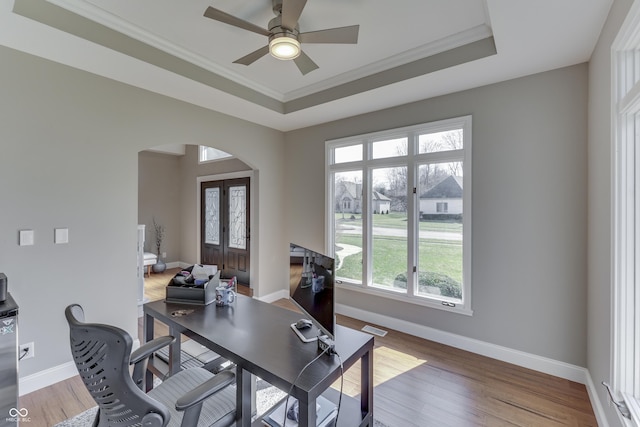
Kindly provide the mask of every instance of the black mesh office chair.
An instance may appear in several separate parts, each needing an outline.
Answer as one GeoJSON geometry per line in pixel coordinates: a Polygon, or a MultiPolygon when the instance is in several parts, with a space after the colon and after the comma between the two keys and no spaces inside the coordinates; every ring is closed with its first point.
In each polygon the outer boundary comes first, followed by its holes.
{"type": "Polygon", "coordinates": [[[132,353],[132,338],[127,332],[117,327],[101,324],[85,323],[84,312],[80,305],[74,304],[66,308],[65,313],[70,329],[70,344],[75,363],[83,382],[98,405],[98,411],[93,427],[139,426],[148,427],[180,426],[185,427],[201,426],[226,427],[235,423],[235,387],[227,387],[235,381],[235,374],[229,370],[216,375],[202,368],[185,369],[168,378],[146,394],[142,391],[149,355],[172,342],[174,337],[162,337],[146,343],[132,353]],[[133,373],[129,369],[134,364],[133,373]]]}

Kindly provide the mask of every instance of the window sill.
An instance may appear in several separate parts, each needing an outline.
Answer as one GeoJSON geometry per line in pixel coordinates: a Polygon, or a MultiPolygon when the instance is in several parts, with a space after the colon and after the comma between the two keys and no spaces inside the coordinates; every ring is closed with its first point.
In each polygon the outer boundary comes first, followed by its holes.
{"type": "Polygon", "coordinates": [[[366,294],[380,297],[411,304],[432,308],[449,312],[471,316],[473,315],[473,311],[469,308],[458,304],[454,307],[447,306],[442,304],[442,300],[415,297],[411,297],[401,293],[380,289],[378,288],[366,287],[360,284],[354,284],[342,281],[344,282],[334,284],[337,288],[366,294]]]}

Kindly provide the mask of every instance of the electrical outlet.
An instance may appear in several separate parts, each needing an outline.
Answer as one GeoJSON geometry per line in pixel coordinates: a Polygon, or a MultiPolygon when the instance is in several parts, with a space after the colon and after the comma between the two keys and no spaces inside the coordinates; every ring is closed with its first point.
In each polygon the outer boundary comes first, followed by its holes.
{"type": "Polygon", "coordinates": [[[162,252],[162,258],[166,258],[166,252],[162,252]]]}
{"type": "Polygon", "coordinates": [[[35,356],[35,349],[34,342],[30,342],[30,343],[20,345],[19,348],[19,352],[18,356],[19,360],[22,360],[32,358],[35,356]]]}

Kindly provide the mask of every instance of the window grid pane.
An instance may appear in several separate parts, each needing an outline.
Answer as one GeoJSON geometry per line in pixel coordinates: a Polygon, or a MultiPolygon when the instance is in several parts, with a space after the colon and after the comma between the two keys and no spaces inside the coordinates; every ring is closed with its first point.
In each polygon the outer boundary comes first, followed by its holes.
{"type": "Polygon", "coordinates": [[[347,163],[347,162],[362,161],[363,159],[363,155],[362,144],[353,145],[341,147],[336,147],[334,150],[334,164],[347,163]]]}
{"type": "Polygon", "coordinates": [[[372,286],[383,288],[405,293],[407,288],[407,256],[408,252],[407,233],[408,222],[407,209],[407,167],[376,168],[372,172],[373,191],[371,196],[372,230],[372,286]]]}
{"type": "Polygon", "coordinates": [[[231,186],[229,189],[229,248],[246,249],[246,186],[231,186]]]}
{"type": "Polygon", "coordinates": [[[362,200],[362,171],[356,172],[343,172],[334,174],[334,202],[333,215],[335,219],[334,237],[336,264],[336,277],[356,283],[362,283],[363,268],[362,200]]]}
{"type": "Polygon", "coordinates": [[[446,131],[433,133],[428,133],[419,135],[419,143],[418,152],[422,154],[426,153],[430,153],[456,150],[464,148],[463,137],[463,129],[455,129],[446,131]]]}
{"type": "Polygon", "coordinates": [[[463,264],[463,193],[462,162],[423,164],[418,167],[419,222],[418,271],[416,294],[423,297],[438,296],[454,302],[462,302],[463,264]]]}
{"type": "Polygon", "coordinates": [[[205,189],[205,244],[220,245],[220,217],[219,213],[220,201],[220,189],[216,187],[214,188],[209,188],[205,189]]]}
{"type": "Polygon", "coordinates": [[[395,157],[406,156],[408,153],[408,138],[404,137],[405,138],[392,139],[394,140],[377,141],[372,143],[372,158],[377,159],[395,157]]]}

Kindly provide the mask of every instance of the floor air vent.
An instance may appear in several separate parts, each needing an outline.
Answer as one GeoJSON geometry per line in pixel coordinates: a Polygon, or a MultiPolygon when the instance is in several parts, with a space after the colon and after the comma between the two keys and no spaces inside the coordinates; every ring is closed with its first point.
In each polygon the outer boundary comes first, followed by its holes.
{"type": "Polygon", "coordinates": [[[383,337],[387,334],[387,331],[368,325],[365,325],[362,329],[362,331],[375,335],[383,337]]]}

